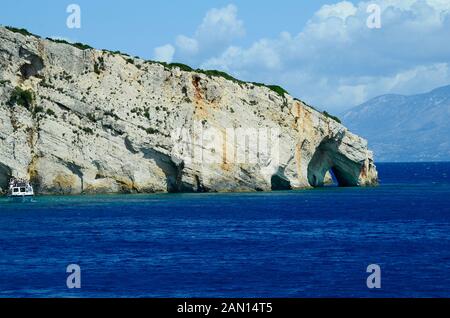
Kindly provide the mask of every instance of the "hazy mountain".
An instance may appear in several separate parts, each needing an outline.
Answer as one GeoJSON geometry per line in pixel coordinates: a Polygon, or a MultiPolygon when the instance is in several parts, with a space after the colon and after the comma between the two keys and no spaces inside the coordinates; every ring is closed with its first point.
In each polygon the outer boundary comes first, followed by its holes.
{"type": "Polygon", "coordinates": [[[354,132],[361,135],[369,140],[369,145],[374,149],[376,161],[450,161],[450,86],[445,86],[424,94],[408,96],[396,95],[384,95],[371,100],[350,110],[342,116],[344,123],[354,132]]]}

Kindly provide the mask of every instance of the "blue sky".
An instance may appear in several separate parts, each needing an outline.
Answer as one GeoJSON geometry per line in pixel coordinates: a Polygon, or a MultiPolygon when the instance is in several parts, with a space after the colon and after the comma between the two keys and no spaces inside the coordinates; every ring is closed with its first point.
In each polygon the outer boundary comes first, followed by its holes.
{"type": "Polygon", "coordinates": [[[198,67],[224,70],[241,79],[282,85],[292,94],[318,107],[338,113],[378,95],[388,93],[410,94],[423,92],[450,83],[450,0],[438,0],[314,1],[306,0],[252,1],[248,0],[220,1],[195,1],[177,0],[155,1],[133,0],[124,1],[46,0],[36,1],[17,0],[3,4],[0,13],[0,24],[27,28],[32,32],[43,36],[58,37],[89,44],[94,47],[119,50],[146,58],[182,62],[198,67]],[[81,8],[81,29],[70,29],[66,27],[67,5],[77,3],[81,8]],[[381,9],[382,29],[369,29],[365,23],[370,14],[366,10],[370,3],[377,3],[381,9]]]}

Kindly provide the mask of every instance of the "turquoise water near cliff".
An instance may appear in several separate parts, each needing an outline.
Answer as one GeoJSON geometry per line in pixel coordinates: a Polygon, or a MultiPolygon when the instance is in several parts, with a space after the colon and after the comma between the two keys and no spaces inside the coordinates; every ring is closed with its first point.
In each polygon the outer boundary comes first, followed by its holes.
{"type": "Polygon", "coordinates": [[[382,186],[375,188],[328,188],[315,190],[246,194],[193,194],[51,197],[38,197],[33,203],[13,203],[4,198],[0,198],[0,297],[284,297],[417,297],[450,297],[450,163],[421,163],[417,164],[378,164],[382,186]],[[366,285],[366,269],[369,264],[381,265],[382,289],[370,291],[366,285]],[[80,265],[82,289],[70,290],[66,288],[66,266],[74,263],[80,265]]]}

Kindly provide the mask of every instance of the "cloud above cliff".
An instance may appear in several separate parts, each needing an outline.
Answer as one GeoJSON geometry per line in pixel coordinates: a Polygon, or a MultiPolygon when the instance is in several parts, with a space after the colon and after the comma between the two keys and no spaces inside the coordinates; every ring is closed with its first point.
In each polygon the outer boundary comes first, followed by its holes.
{"type": "Polygon", "coordinates": [[[173,57],[175,53],[175,49],[172,45],[168,44],[163,46],[155,48],[154,51],[154,56],[155,60],[163,62],[170,63],[173,61],[173,57]]]}
{"type": "MultiPolygon", "coordinates": [[[[214,8],[208,11],[204,17],[202,22],[197,28],[193,35],[178,35],[173,44],[168,44],[162,47],[171,46],[179,59],[188,63],[200,64],[202,60],[220,53],[230,45],[236,39],[244,37],[246,32],[243,21],[239,20],[237,14],[239,9],[234,5],[230,4],[222,8],[214,8]]],[[[155,60],[158,56],[155,51],[155,60]]]]}
{"type": "Polygon", "coordinates": [[[239,45],[238,40],[246,35],[244,24],[238,17],[238,8],[233,5],[208,11],[194,35],[179,35],[171,45],[174,49],[174,58],[178,61],[185,62],[204,68],[223,70],[243,79],[283,85],[293,94],[319,107],[336,112],[363,102],[377,95],[388,93],[417,93],[450,83],[450,0],[380,0],[367,2],[354,2],[344,1],[321,7],[299,31],[282,31],[277,37],[261,38],[246,46],[239,45]],[[382,26],[379,30],[368,28],[366,22],[370,14],[366,9],[373,3],[380,5],[382,26]]]}

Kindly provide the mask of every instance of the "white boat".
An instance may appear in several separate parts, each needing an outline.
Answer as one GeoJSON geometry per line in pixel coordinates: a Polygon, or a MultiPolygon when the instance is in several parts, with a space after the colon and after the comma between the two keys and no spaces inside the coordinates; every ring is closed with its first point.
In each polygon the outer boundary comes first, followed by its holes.
{"type": "Polygon", "coordinates": [[[30,198],[34,196],[34,191],[32,185],[27,181],[23,179],[18,179],[14,178],[10,180],[9,187],[8,196],[14,198],[30,198]]]}

